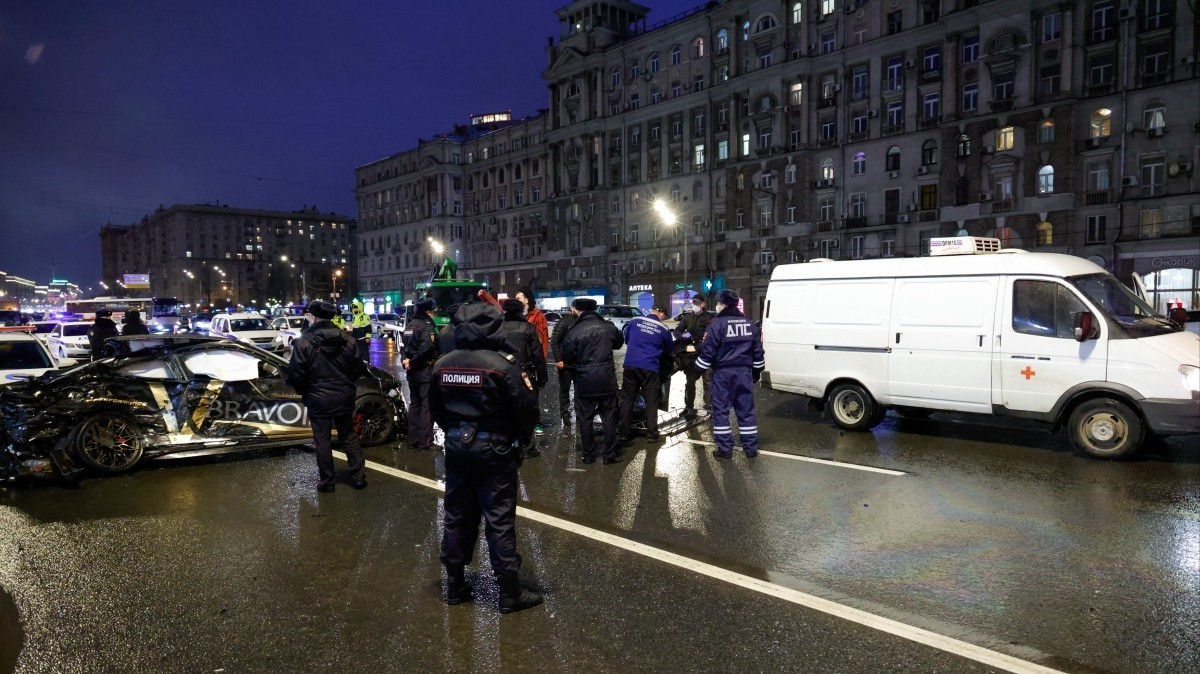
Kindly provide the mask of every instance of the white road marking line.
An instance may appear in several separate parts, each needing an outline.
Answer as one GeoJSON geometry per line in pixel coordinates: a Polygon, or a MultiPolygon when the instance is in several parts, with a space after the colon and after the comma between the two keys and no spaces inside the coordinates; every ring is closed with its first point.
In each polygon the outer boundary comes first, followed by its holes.
{"type": "Polygon", "coordinates": [[[902,476],[907,474],[905,472],[868,466],[802,456],[785,454],[776,452],[760,450],[758,454],[793,460],[803,461],[877,473],[896,476],[902,476]]]}
{"type": "MultiPolygon", "coordinates": [[[[804,461],[840,467],[896,476],[908,475],[905,472],[862,465],[781,453],[770,451],[760,450],[758,454],[791,460],[804,461]]],[[[716,447],[716,443],[710,441],[681,438],[682,442],[710,447],[716,447]]]]}
{"type": "MultiPolygon", "coordinates": [[[[699,574],[817,611],[1015,674],[1063,674],[1063,672],[980,646],[802,592],[738,573],[598,530],[518,505],[517,512],[519,516],[699,574]]],[[[439,491],[444,491],[444,485],[436,481],[368,460],[366,467],[439,491]]],[[[345,453],[334,450],[333,455],[345,460],[345,453]]]]}

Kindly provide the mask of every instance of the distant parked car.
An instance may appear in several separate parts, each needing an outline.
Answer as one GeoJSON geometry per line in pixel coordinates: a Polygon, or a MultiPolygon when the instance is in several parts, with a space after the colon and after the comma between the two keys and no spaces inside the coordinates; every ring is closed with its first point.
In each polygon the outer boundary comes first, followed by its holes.
{"type": "Polygon", "coordinates": [[[43,342],[43,344],[49,344],[50,335],[59,323],[59,321],[50,320],[52,321],[36,321],[31,324],[34,336],[43,342]]]}
{"type": "Polygon", "coordinates": [[[401,315],[394,313],[381,313],[371,315],[371,327],[372,335],[382,338],[390,339],[397,342],[401,341],[401,335],[404,329],[404,320],[401,315]]]}
{"type": "Polygon", "coordinates": [[[56,359],[48,350],[44,343],[27,331],[15,330],[0,331],[0,385],[4,385],[38,376],[52,370],[74,366],[78,362],[71,358],[56,359]]]}
{"type": "MultiPolygon", "coordinates": [[[[665,325],[672,330],[676,328],[684,316],[692,312],[682,312],[663,321],[665,325]]],[[[708,311],[710,317],[716,317],[716,312],[708,311]]]]}
{"type": "Polygon", "coordinates": [[[87,335],[88,329],[95,323],[86,321],[60,322],[51,332],[48,340],[50,350],[57,359],[72,358],[87,360],[91,358],[91,346],[87,335]]]}
{"type": "Polygon", "coordinates": [[[636,317],[644,315],[638,307],[625,305],[599,305],[597,308],[597,314],[611,322],[619,328],[621,328],[628,322],[636,317]]]}
{"type": "Polygon", "coordinates": [[[273,342],[273,345],[277,351],[291,348],[293,342],[308,325],[307,319],[302,316],[282,316],[274,319],[271,323],[272,326],[277,332],[273,342]]]}
{"type": "Polygon", "coordinates": [[[202,335],[207,335],[210,328],[214,313],[210,312],[193,314],[189,319],[189,328],[192,333],[202,335]]]}
{"type": "Polygon", "coordinates": [[[219,314],[213,318],[209,331],[210,336],[221,337],[254,345],[270,351],[273,347],[276,335],[276,331],[262,315],[255,313],[234,313],[232,314],[219,314]]]}

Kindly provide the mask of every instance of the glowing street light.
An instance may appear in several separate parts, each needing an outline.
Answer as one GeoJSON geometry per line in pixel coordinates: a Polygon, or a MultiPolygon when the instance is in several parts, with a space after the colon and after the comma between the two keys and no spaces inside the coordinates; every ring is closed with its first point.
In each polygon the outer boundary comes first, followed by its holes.
{"type": "MultiPolygon", "coordinates": [[[[658,214],[666,226],[674,226],[678,225],[678,220],[676,215],[668,206],[665,201],[659,199],[654,202],[653,207],[654,211],[658,214]]],[[[684,243],[683,278],[683,289],[685,304],[691,295],[687,283],[689,258],[688,251],[688,244],[689,232],[685,232],[683,237],[684,243]]]]}
{"type": "Polygon", "coordinates": [[[436,254],[441,255],[443,254],[445,249],[444,245],[440,242],[435,240],[430,236],[428,239],[432,249],[436,254]]]}

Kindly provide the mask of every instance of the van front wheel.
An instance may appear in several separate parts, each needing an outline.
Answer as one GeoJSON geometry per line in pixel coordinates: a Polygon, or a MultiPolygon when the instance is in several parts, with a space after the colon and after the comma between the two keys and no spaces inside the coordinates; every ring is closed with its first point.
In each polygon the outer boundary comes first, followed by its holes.
{"type": "Polygon", "coordinates": [[[1107,398],[1100,398],[1082,402],[1072,413],[1069,422],[1071,440],[1075,447],[1082,452],[1098,458],[1111,459],[1123,458],[1139,448],[1144,438],[1144,428],[1140,419],[1132,409],[1118,400],[1107,398]]]}
{"type": "Polygon", "coordinates": [[[887,410],[879,405],[864,388],[856,384],[846,383],[838,386],[832,391],[829,398],[831,411],[836,425],[846,430],[855,431],[866,431],[880,424],[887,410]]]}

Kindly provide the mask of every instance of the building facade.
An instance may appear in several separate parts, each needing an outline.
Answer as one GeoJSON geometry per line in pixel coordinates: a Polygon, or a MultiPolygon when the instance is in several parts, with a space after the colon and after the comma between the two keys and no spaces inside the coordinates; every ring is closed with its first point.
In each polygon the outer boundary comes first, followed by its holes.
{"type": "Polygon", "coordinates": [[[261,307],[302,303],[313,298],[336,299],[345,306],[355,285],[356,260],[353,251],[357,227],[354,219],[334,213],[321,213],[314,207],[288,212],[205,205],[175,205],[146,216],[138,224],[126,226],[106,225],[100,230],[105,289],[99,294],[171,296],[192,307],[233,306],[261,307]],[[150,274],[150,290],[120,288],[124,274],[150,274]]]}
{"type": "MultiPolygon", "coordinates": [[[[773,265],[821,258],[840,259],[927,255],[930,237],[961,235],[998,237],[1009,247],[1073,254],[1094,260],[1128,282],[1136,275],[1161,308],[1178,301],[1200,309],[1200,72],[1197,65],[1195,12],[1184,0],[1091,0],[1046,4],[1015,0],[731,0],[709,3],[666,23],[649,25],[647,8],[624,0],[581,0],[558,10],[561,35],[547,47],[549,109],[537,118],[449,135],[402,154],[416,181],[435,173],[441,208],[409,211],[402,224],[379,218],[385,186],[359,171],[359,216],[384,223],[362,237],[407,242],[444,237],[463,270],[511,292],[516,283],[529,283],[542,295],[596,288],[610,301],[681,306],[692,292],[731,286],[743,295],[749,313],[758,318],[773,265]],[[671,217],[651,205],[663,200],[671,217]]],[[[363,284],[384,283],[382,271],[364,271],[363,284]]],[[[396,276],[425,271],[395,263],[396,276]]]]}

